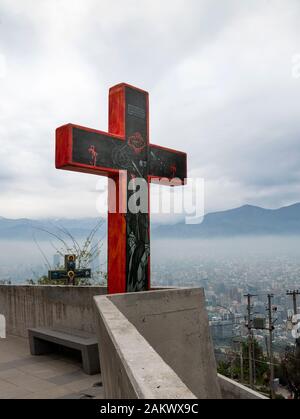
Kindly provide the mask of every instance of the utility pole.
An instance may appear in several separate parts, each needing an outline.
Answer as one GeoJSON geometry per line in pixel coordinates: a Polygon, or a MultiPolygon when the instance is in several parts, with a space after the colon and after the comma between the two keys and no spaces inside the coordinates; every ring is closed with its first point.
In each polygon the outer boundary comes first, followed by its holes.
{"type": "Polygon", "coordinates": [[[241,382],[243,385],[244,381],[244,373],[243,356],[243,343],[241,339],[240,341],[240,362],[241,378],[241,382]]]}
{"type": "MultiPolygon", "coordinates": [[[[253,382],[255,387],[257,381],[256,378],[256,359],[255,355],[256,357],[255,350],[255,344],[253,340],[252,338],[252,349],[253,359],[252,357],[253,363],[253,382]]],[[[253,333],[252,336],[253,338],[253,333]]]]}
{"type": "Polygon", "coordinates": [[[265,336],[265,343],[267,355],[268,360],[269,358],[269,345],[267,336],[265,336]]]}
{"type": "Polygon", "coordinates": [[[287,291],[286,295],[288,296],[292,296],[293,298],[293,307],[294,315],[297,315],[297,296],[299,296],[300,295],[300,291],[298,290],[295,290],[291,291],[287,291]]]}
{"type": "Polygon", "coordinates": [[[239,345],[239,352],[236,352],[239,354],[240,364],[240,371],[241,373],[240,380],[243,385],[244,381],[244,366],[243,349],[243,345],[242,334],[240,337],[236,337],[239,339],[237,340],[233,340],[233,343],[238,343],[239,345]]]}
{"type": "MultiPolygon", "coordinates": [[[[286,295],[288,296],[292,296],[293,300],[293,309],[295,317],[298,313],[297,306],[297,298],[300,294],[300,291],[298,290],[294,290],[292,291],[287,291],[286,295]]],[[[300,350],[300,338],[296,339],[296,343],[295,346],[296,352],[300,350]]]]}
{"type": "Polygon", "coordinates": [[[248,293],[247,295],[243,296],[247,298],[247,318],[248,338],[248,348],[249,368],[249,383],[251,388],[254,388],[253,383],[253,371],[252,350],[252,325],[251,314],[252,316],[251,310],[252,306],[251,305],[251,299],[256,296],[248,293]]]}
{"type": "Polygon", "coordinates": [[[269,320],[269,352],[270,372],[270,383],[271,399],[275,399],[274,386],[274,365],[273,346],[273,333],[274,329],[273,318],[272,313],[273,315],[273,309],[272,304],[273,294],[268,294],[268,308],[267,308],[269,320]]]}

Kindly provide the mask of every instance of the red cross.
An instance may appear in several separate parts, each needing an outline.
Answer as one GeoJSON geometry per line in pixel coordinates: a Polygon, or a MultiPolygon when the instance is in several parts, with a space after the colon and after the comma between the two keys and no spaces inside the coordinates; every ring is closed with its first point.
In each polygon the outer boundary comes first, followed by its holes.
{"type": "Polygon", "coordinates": [[[122,200],[129,200],[133,192],[127,189],[130,179],[139,177],[145,179],[148,185],[152,179],[166,178],[171,180],[175,176],[184,183],[187,175],[186,154],[181,152],[155,145],[149,144],[149,96],[147,92],[126,84],[120,84],[111,88],[109,92],[109,133],[95,130],[71,124],[65,125],[56,130],[56,168],[88,173],[110,177],[115,180],[116,188],[109,186],[108,197],[109,208],[113,207],[116,201],[116,213],[109,211],[108,216],[108,293],[116,293],[131,292],[148,290],[150,286],[150,243],[149,220],[149,201],[148,212],[135,214],[129,212],[124,213],[116,196],[121,190],[122,200]],[[124,178],[120,173],[127,174],[124,188],[124,178]]]}

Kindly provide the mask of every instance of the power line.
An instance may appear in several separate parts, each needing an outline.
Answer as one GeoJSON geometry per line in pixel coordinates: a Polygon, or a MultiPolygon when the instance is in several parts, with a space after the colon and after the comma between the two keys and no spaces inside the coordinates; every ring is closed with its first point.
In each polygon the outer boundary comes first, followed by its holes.
{"type": "Polygon", "coordinates": [[[254,377],[253,372],[255,368],[255,361],[253,366],[252,351],[253,334],[252,331],[252,313],[251,311],[252,307],[251,302],[252,298],[256,296],[257,295],[248,294],[243,297],[247,298],[247,320],[248,322],[246,326],[248,329],[248,347],[249,367],[249,383],[251,388],[254,388],[254,377]]]}
{"type": "MultiPolygon", "coordinates": [[[[289,296],[291,296],[293,300],[293,309],[295,317],[298,313],[297,304],[297,298],[300,294],[300,292],[297,288],[297,290],[291,290],[287,291],[286,295],[289,296]]],[[[295,342],[295,346],[296,350],[300,351],[300,339],[298,338],[296,338],[295,342]]]]}
{"type": "Polygon", "coordinates": [[[273,357],[274,359],[273,350],[273,333],[274,329],[273,318],[273,312],[272,301],[274,297],[274,295],[272,294],[268,294],[268,305],[267,309],[269,318],[269,349],[270,379],[270,384],[271,398],[273,399],[275,398],[274,385],[274,372],[273,357]]]}
{"type": "Polygon", "coordinates": [[[288,296],[292,296],[293,298],[293,303],[294,315],[297,315],[297,296],[299,296],[300,295],[300,291],[298,290],[294,290],[292,291],[290,290],[286,292],[287,297],[288,296]]]}
{"type": "MultiPolygon", "coordinates": [[[[253,334],[252,329],[254,328],[252,322],[252,314],[251,310],[252,308],[251,301],[253,297],[256,297],[256,295],[248,294],[244,296],[247,298],[247,314],[248,322],[246,326],[248,329],[248,350],[249,372],[249,381],[251,388],[253,388],[253,384],[256,380],[256,372],[255,347],[253,344],[253,334]]],[[[274,364],[273,341],[273,333],[275,329],[273,319],[273,310],[276,310],[272,305],[272,303],[274,296],[273,294],[268,294],[268,306],[267,306],[269,325],[268,323],[268,328],[265,329],[269,331],[269,345],[267,345],[268,350],[269,348],[268,354],[270,370],[270,386],[271,398],[274,399],[275,398],[274,385],[274,364]]]]}

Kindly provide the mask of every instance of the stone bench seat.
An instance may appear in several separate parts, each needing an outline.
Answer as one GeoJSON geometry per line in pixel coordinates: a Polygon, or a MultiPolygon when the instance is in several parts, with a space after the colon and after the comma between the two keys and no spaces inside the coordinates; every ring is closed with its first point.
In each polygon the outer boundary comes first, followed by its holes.
{"type": "Polygon", "coordinates": [[[83,332],[71,330],[57,330],[45,328],[32,328],[28,330],[31,355],[41,355],[51,353],[54,349],[54,345],[58,345],[64,347],[80,351],[81,352],[83,369],[86,374],[93,375],[100,372],[99,355],[97,337],[83,332]]]}

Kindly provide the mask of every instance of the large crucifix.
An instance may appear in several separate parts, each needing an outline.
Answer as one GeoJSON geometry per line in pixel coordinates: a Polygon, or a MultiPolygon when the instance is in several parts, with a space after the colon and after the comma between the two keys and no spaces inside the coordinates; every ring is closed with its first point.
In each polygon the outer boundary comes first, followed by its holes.
{"type": "Polygon", "coordinates": [[[152,179],[164,179],[171,180],[175,178],[184,184],[187,174],[187,161],[186,154],[181,152],[155,145],[149,144],[149,96],[147,92],[126,84],[120,84],[111,88],[109,92],[109,133],[95,130],[71,124],[64,125],[56,130],[56,168],[107,176],[115,181],[116,188],[109,181],[108,198],[108,208],[114,207],[115,211],[108,211],[108,293],[117,293],[144,291],[150,289],[150,244],[149,199],[147,203],[147,210],[143,212],[130,212],[126,204],[127,212],[123,211],[121,203],[122,199],[116,199],[116,195],[121,195],[127,204],[133,193],[132,188],[129,184],[132,179],[141,178],[149,185],[152,179]]]}

